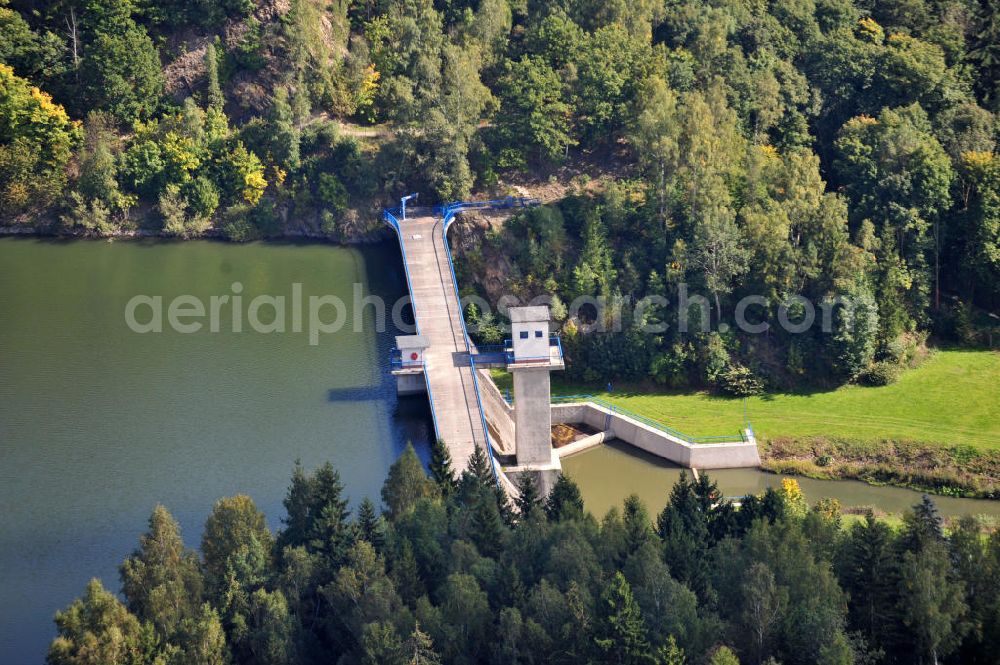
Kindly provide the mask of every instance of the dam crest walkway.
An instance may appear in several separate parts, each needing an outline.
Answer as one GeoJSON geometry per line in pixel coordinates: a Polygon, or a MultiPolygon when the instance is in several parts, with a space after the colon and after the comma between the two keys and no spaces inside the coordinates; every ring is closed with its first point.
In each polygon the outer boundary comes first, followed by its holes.
{"type": "Polygon", "coordinates": [[[446,206],[385,210],[382,217],[397,231],[418,334],[425,338],[427,346],[423,353],[423,369],[437,437],[445,442],[451,455],[453,467],[458,474],[465,469],[476,445],[483,447],[496,467],[493,448],[483,411],[475,367],[470,358],[476,350],[466,330],[447,232],[456,215],[464,210],[513,208],[534,205],[535,201],[528,199],[508,198],[495,201],[450,204],[446,206]]]}

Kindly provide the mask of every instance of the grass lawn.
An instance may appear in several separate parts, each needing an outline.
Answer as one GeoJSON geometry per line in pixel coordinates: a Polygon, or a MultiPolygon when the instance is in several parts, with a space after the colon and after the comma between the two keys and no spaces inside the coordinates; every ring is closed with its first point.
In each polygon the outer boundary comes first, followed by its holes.
{"type": "MultiPolygon", "coordinates": [[[[936,352],[917,369],[906,371],[896,384],[877,388],[849,386],[826,392],[776,393],[748,399],[747,413],[757,436],[762,439],[820,437],[866,442],[885,440],[906,440],[926,444],[967,444],[980,449],[1000,450],[1000,353],[984,351],[941,350],[936,352]]],[[[553,375],[553,394],[594,394],[692,436],[724,435],[739,432],[743,422],[743,400],[700,393],[682,394],[617,385],[610,394],[598,387],[566,384],[553,375]]],[[[497,383],[510,385],[501,376],[497,383]]]]}

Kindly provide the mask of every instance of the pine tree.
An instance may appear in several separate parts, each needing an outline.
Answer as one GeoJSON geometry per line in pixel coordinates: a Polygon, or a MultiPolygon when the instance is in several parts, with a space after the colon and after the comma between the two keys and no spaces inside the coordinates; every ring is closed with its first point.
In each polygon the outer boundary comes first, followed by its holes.
{"type": "Polygon", "coordinates": [[[215,42],[207,44],[205,55],[206,81],[206,95],[205,100],[207,108],[222,112],[224,108],[224,97],[219,79],[218,58],[215,42]]]}
{"type": "Polygon", "coordinates": [[[358,508],[357,525],[357,529],[359,537],[369,542],[377,552],[381,553],[384,549],[385,545],[385,526],[383,518],[377,512],[374,503],[366,496],[358,508]]]}
{"type": "Polygon", "coordinates": [[[301,164],[301,133],[294,120],[292,108],[289,99],[289,93],[288,88],[282,87],[275,90],[273,105],[271,113],[271,123],[273,131],[273,142],[275,155],[285,167],[291,171],[297,170],[301,164]]]}
{"type": "Polygon", "coordinates": [[[390,468],[385,482],[380,493],[389,519],[394,519],[411,509],[414,503],[421,498],[437,496],[437,489],[433,482],[428,479],[423,467],[411,443],[408,442],[403,452],[397,460],[390,468]]]}
{"type": "Polygon", "coordinates": [[[472,522],[474,531],[472,537],[480,552],[486,556],[497,557],[502,549],[504,528],[502,516],[493,494],[483,491],[479,495],[473,507],[472,522]]]}
{"type": "Polygon", "coordinates": [[[900,639],[901,627],[898,608],[899,562],[892,531],[885,523],[878,521],[870,511],[864,522],[853,525],[838,563],[838,575],[844,590],[852,597],[849,608],[852,627],[860,631],[862,635],[873,648],[882,648],[888,652],[896,641],[900,639]]]}
{"type": "Polygon", "coordinates": [[[479,483],[484,489],[492,490],[495,480],[490,462],[483,448],[476,442],[473,453],[470,457],[467,468],[467,473],[471,474],[479,483]]]}
{"type": "Polygon", "coordinates": [[[355,532],[349,518],[348,500],[343,496],[343,487],[339,474],[328,461],[317,470],[312,480],[312,499],[310,509],[309,539],[307,547],[310,551],[321,554],[325,558],[331,574],[343,563],[349,550],[355,539],[355,532]]]}
{"type": "Polygon", "coordinates": [[[664,558],[672,573],[676,578],[688,584],[693,590],[704,598],[707,591],[708,581],[708,572],[707,555],[709,544],[708,517],[703,511],[701,502],[695,491],[696,484],[690,481],[686,472],[682,472],[678,481],[672,489],[668,503],[657,519],[657,530],[664,544],[664,558]]]}
{"type": "Polygon", "coordinates": [[[602,614],[595,639],[598,646],[607,656],[608,661],[625,665],[653,665],[652,651],[648,642],[640,608],[634,598],[630,587],[623,574],[619,570],[613,577],[602,595],[601,602],[602,614]]]}
{"type": "Polygon", "coordinates": [[[584,506],[579,488],[574,481],[563,473],[558,479],[555,485],[547,498],[545,505],[545,512],[549,519],[555,521],[573,520],[582,517],[584,506]]]}
{"type": "Polygon", "coordinates": [[[506,526],[513,527],[515,520],[515,515],[514,508],[506,491],[500,482],[494,482],[494,495],[496,503],[501,519],[506,526]]]}
{"type": "Polygon", "coordinates": [[[405,661],[406,665],[440,665],[442,661],[434,649],[430,636],[423,632],[420,628],[419,623],[416,623],[410,637],[405,646],[405,661]]]}
{"type": "Polygon", "coordinates": [[[431,447],[431,457],[429,468],[432,478],[438,485],[444,498],[453,496],[457,487],[457,483],[453,469],[450,453],[444,441],[436,438],[431,447]]]}
{"type": "Polygon", "coordinates": [[[911,551],[915,551],[933,542],[943,542],[944,536],[943,521],[934,502],[926,494],[922,496],[921,502],[915,505],[912,514],[904,515],[904,521],[906,528],[903,543],[904,547],[911,551]]]}
{"type": "Polygon", "coordinates": [[[740,665],[739,660],[733,651],[728,646],[720,646],[712,655],[708,665],[740,665]]]}
{"type": "Polygon", "coordinates": [[[278,536],[279,547],[306,545],[310,524],[310,512],[312,501],[312,483],[305,473],[300,461],[296,460],[292,474],[292,478],[283,503],[287,515],[281,520],[285,525],[284,530],[278,536]]]}
{"type": "Polygon", "coordinates": [[[534,472],[526,472],[521,474],[517,481],[518,497],[515,502],[518,511],[522,519],[527,518],[532,509],[540,505],[541,501],[534,472]]]}
{"type": "Polygon", "coordinates": [[[419,568],[413,552],[412,545],[408,539],[402,538],[399,547],[399,553],[392,559],[390,574],[400,595],[407,603],[411,604],[426,593],[426,589],[419,572],[419,568]]]}
{"type": "Polygon", "coordinates": [[[626,547],[629,554],[636,552],[644,544],[652,539],[653,535],[650,517],[645,506],[639,497],[633,494],[626,498],[624,504],[623,517],[626,533],[626,547]]]}

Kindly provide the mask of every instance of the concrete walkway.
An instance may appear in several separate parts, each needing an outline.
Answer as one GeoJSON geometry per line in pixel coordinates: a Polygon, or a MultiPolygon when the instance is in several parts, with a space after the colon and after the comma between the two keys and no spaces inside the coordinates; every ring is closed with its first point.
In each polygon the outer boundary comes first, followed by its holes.
{"type": "Polygon", "coordinates": [[[424,353],[425,373],[437,434],[448,446],[456,474],[465,470],[476,443],[486,449],[487,440],[483,430],[481,413],[477,399],[462,323],[462,313],[456,291],[442,227],[443,219],[429,211],[418,209],[399,221],[400,243],[409,277],[413,309],[420,334],[427,338],[428,346],[424,353]]]}

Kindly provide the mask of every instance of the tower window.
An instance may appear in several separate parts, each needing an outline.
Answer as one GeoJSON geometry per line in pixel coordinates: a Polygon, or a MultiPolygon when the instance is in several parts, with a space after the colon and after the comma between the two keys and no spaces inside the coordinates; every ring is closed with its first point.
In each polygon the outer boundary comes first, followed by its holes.
{"type": "Polygon", "coordinates": [[[528,339],[529,335],[527,331],[521,331],[519,335],[520,339],[528,339]]]}
{"type": "Polygon", "coordinates": [[[535,333],[535,337],[538,338],[542,338],[543,336],[543,331],[539,330],[536,330],[535,333]]]}

